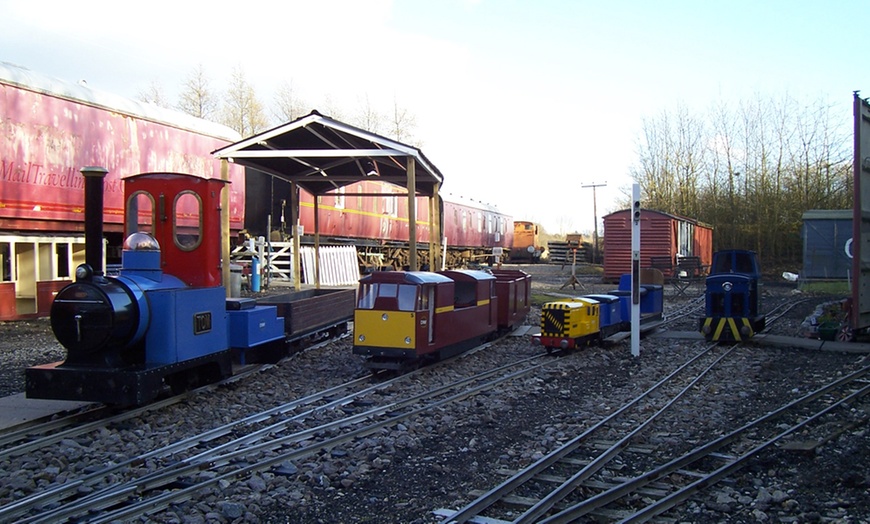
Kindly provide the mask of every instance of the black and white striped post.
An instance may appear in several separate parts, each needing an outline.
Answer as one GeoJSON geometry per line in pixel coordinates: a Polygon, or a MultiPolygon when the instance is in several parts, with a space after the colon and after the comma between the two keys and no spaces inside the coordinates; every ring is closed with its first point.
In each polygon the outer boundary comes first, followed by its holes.
{"type": "Polygon", "coordinates": [[[637,357],[640,353],[640,271],[641,221],[640,192],[639,184],[633,184],[632,189],[632,235],[631,239],[632,249],[632,261],[631,270],[632,284],[631,329],[631,350],[632,356],[637,357]]]}

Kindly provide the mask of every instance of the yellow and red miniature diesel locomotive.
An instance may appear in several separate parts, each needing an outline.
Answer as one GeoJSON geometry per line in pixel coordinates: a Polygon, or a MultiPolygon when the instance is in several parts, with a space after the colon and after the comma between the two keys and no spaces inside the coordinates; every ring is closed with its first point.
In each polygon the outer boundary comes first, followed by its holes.
{"type": "Polygon", "coordinates": [[[598,302],[581,297],[543,304],[541,315],[541,333],[539,341],[548,348],[571,349],[587,343],[598,336],[600,313],[598,302]]]}
{"type": "Polygon", "coordinates": [[[354,319],[354,354],[367,356],[367,365],[373,369],[401,369],[410,365],[439,360],[462,352],[522,324],[530,310],[530,276],[521,270],[455,270],[436,272],[375,272],[361,279],[354,319]]]}
{"type": "MultiPolygon", "coordinates": [[[[595,341],[607,339],[617,333],[631,329],[631,275],[625,275],[621,278],[619,289],[614,290],[609,294],[596,294],[565,298],[544,304],[541,313],[541,333],[532,336],[533,342],[543,345],[548,352],[559,349],[567,350],[585,346],[595,341]]],[[[641,284],[640,289],[640,321],[642,331],[654,328],[662,317],[663,305],[663,286],[659,284],[641,284]]]]}

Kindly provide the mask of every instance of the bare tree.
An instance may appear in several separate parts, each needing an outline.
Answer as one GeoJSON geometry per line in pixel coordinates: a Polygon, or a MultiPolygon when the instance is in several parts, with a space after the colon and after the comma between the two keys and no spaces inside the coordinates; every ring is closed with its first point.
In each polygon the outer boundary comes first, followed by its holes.
{"type": "Polygon", "coordinates": [[[373,133],[380,133],[383,122],[383,115],[376,110],[371,103],[368,94],[366,94],[361,102],[361,106],[357,115],[354,119],[354,123],[359,127],[373,133]]]}
{"type": "Polygon", "coordinates": [[[305,103],[297,94],[291,82],[284,80],[279,86],[276,92],[272,113],[275,119],[281,123],[292,121],[308,113],[305,103]]]}
{"type": "Polygon", "coordinates": [[[803,106],[789,97],[778,99],[758,96],[738,103],[736,109],[721,102],[712,108],[710,116],[694,116],[683,108],[645,120],[638,146],[638,165],[631,170],[635,181],[641,185],[645,207],[695,218],[714,227],[714,249],[740,247],[756,250],[766,262],[793,261],[801,255],[800,226],[803,212],[810,209],[842,209],[852,206],[850,139],[842,130],[848,128],[848,122],[833,123],[831,105],[820,103],[803,106]]]}
{"type": "Polygon", "coordinates": [[[210,82],[205,72],[203,65],[201,63],[191,71],[185,82],[183,91],[180,93],[177,108],[182,111],[196,117],[208,120],[214,120],[217,115],[218,101],[210,86],[210,82]]]}
{"type": "Polygon", "coordinates": [[[170,108],[171,105],[166,95],[162,85],[157,80],[152,80],[147,88],[138,92],[137,99],[141,101],[159,106],[159,107],[170,108]]]}
{"type": "Polygon", "coordinates": [[[249,84],[241,67],[237,66],[233,71],[230,82],[224,101],[222,115],[222,123],[238,131],[243,137],[253,135],[267,128],[267,121],[262,104],[256,96],[253,87],[249,84]]]}
{"type": "Polygon", "coordinates": [[[336,120],[343,120],[344,111],[342,109],[335,101],[331,95],[328,93],[324,95],[320,112],[323,115],[336,120]]]}
{"type": "Polygon", "coordinates": [[[683,215],[692,215],[697,213],[698,208],[697,195],[699,179],[703,170],[703,145],[706,139],[706,133],[700,121],[692,117],[686,108],[682,107],[675,113],[663,112],[657,119],[645,120],[643,128],[643,139],[638,145],[638,153],[640,165],[633,170],[633,176],[640,185],[648,207],[665,212],[683,215]]]}
{"type": "Polygon", "coordinates": [[[392,138],[403,143],[411,144],[413,139],[413,131],[416,125],[416,117],[406,108],[400,107],[397,100],[394,98],[392,117],[390,123],[392,138]]]}

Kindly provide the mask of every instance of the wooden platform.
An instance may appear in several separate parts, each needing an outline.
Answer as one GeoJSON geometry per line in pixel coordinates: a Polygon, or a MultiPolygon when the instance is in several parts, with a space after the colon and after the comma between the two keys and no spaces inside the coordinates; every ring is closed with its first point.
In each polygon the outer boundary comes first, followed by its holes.
{"type": "MultiPolygon", "coordinates": [[[[758,345],[768,345],[780,347],[790,347],[794,348],[860,354],[870,354],[870,344],[866,343],[827,341],[809,338],[781,336],[777,335],[760,334],[752,337],[744,343],[758,345]]],[[[689,340],[703,340],[703,336],[698,332],[672,331],[664,331],[650,336],[660,338],[673,338],[689,340]]]]}

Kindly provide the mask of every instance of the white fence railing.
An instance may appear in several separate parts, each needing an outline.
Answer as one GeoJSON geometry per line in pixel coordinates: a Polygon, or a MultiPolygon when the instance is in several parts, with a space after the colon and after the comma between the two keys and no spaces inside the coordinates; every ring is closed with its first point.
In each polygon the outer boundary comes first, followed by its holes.
{"type": "MultiPolygon", "coordinates": [[[[262,282],[267,286],[270,280],[289,283],[293,283],[293,251],[291,242],[267,242],[261,237],[257,240],[252,239],[244,244],[233,249],[231,256],[232,263],[251,265],[254,257],[263,262],[261,266],[262,282]]],[[[320,284],[327,286],[343,286],[356,285],[360,277],[356,248],[352,246],[320,246],[320,284]]],[[[315,280],[315,252],[313,247],[303,245],[300,249],[303,282],[313,284],[315,280]]]]}

